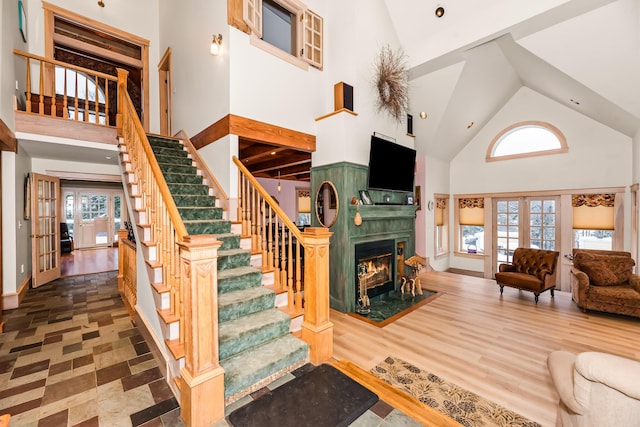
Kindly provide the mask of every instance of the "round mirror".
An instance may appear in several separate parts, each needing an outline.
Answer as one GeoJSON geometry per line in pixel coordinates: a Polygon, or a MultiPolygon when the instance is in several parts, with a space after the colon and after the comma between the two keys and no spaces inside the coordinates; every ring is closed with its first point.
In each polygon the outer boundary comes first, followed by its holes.
{"type": "Polygon", "coordinates": [[[331,181],[324,181],[320,186],[317,193],[315,202],[317,219],[322,226],[329,228],[334,224],[338,216],[339,206],[337,190],[331,181]]]}

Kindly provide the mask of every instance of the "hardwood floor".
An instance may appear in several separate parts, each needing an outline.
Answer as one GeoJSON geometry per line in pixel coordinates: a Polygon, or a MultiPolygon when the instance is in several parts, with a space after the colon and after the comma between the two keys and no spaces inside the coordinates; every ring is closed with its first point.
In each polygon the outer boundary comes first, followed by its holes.
{"type": "Polygon", "coordinates": [[[385,358],[392,355],[412,363],[521,414],[545,426],[554,426],[558,398],[546,368],[546,359],[551,350],[562,349],[574,352],[601,351],[639,360],[638,334],[640,330],[640,320],[592,312],[584,313],[573,302],[569,293],[556,291],[554,299],[548,292],[541,295],[539,303],[535,305],[533,293],[505,288],[502,298],[494,280],[434,271],[420,275],[423,288],[443,293],[438,298],[383,328],[379,328],[340,312],[332,311],[331,319],[334,324],[334,359],[348,360],[368,371],[385,358]]]}
{"type": "Polygon", "coordinates": [[[80,250],[76,249],[69,254],[65,254],[61,255],[61,276],[68,276],[83,275],[102,272],[118,270],[118,247],[104,247],[106,248],[84,249],[80,250]]]}

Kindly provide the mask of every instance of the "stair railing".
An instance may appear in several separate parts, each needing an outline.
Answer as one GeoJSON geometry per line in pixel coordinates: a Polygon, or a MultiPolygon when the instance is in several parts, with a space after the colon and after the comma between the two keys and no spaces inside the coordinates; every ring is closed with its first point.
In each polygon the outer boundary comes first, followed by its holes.
{"type": "Polygon", "coordinates": [[[134,174],[136,181],[137,197],[141,198],[139,216],[143,215],[145,224],[151,226],[148,245],[156,248],[156,260],[151,264],[162,267],[162,285],[170,290],[170,314],[179,322],[178,343],[166,342],[176,359],[184,356],[184,367],[180,370],[178,383],[180,398],[181,416],[186,426],[209,426],[224,417],[224,370],[219,366],[217,294],[217,251],[221,243],[212,235],[189,235],[184,224],[126,89],[127,70],[118,69],[118,135],[121,145],[121,150],[127,154],[129,164],[127,172],[134,174]],[[207,405],[199,404],[206,401],[207,405]]]}
{"type": "Polygon", "coordinates": [[[238,204],[238,218],[242,224],[242,235],[251,237],[252,251],[262,253],[262,272],[274,271],[274,288],[287,291],[287,312],[291,315],[304,314],[301,337],[310,345],[309,360],[316,365],[326,361],[333,355],[333,326],[329,319],[330,315],[329,292],[329,239],[332,234],[327,228],[307,227],[303,233],[297,227],[257,180],[234,155],[233,160],[239,171],[238,204]]]}
{"type": "Polygon", "coordinates": [[[213,194],[219,202],[218,207],[222,208],[224,212],[230,212],[229,197],[219,182],[210,170],[207,165],[191,142],[189,137],[185,131],[181,129],[175,136],[182,140],[187,151],[196,162],[201,169],[206,183],[213,191],[213,194]]]}
{"type": "Polygon", "coordinates": [[[114,76],[25,52],[14,49],[13,54],[25,58],[25,104],[22,108],[29,114],[44,115],[95,124],[103,126],[115,126],[117,91],[118,79],[114,76]]]}
{"type": "Polygon", "coordinates": [[[137,272],[136,249],[135,242],[130,241],[128,237],[129,231],[126,228],[118,230],[118,262],[119,266],[118,273],[118,289],[132,320],[134,318],[135,308],[137,301],[137,272]]]}

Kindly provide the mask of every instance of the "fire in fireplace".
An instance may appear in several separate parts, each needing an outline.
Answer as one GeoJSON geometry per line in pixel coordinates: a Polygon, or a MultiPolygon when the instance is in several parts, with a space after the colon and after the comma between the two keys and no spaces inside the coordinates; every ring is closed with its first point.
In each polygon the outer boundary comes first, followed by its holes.
{"type": "Polygon", "coordinates": [[[356,263],[355,285],[356,301],[360,291],[360,286],[365,286],[367,294],[370,298],[390,291],[394,289],[394,247],[394,240],[379,241],[362,243],[355,246],[355,265],[356,263]]]}

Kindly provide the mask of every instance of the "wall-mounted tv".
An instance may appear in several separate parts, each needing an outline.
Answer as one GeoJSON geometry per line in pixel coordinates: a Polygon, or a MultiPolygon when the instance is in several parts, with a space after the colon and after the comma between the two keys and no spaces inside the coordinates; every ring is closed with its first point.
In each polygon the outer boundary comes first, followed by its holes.
{"type": "Polygon", "coordinates": [[[371,142],[368,175],[368,187],[371,189],[394,191],[413,192],[416,155],[416,150],[400,145],[373,135],[371,135],[371,142]]]}

